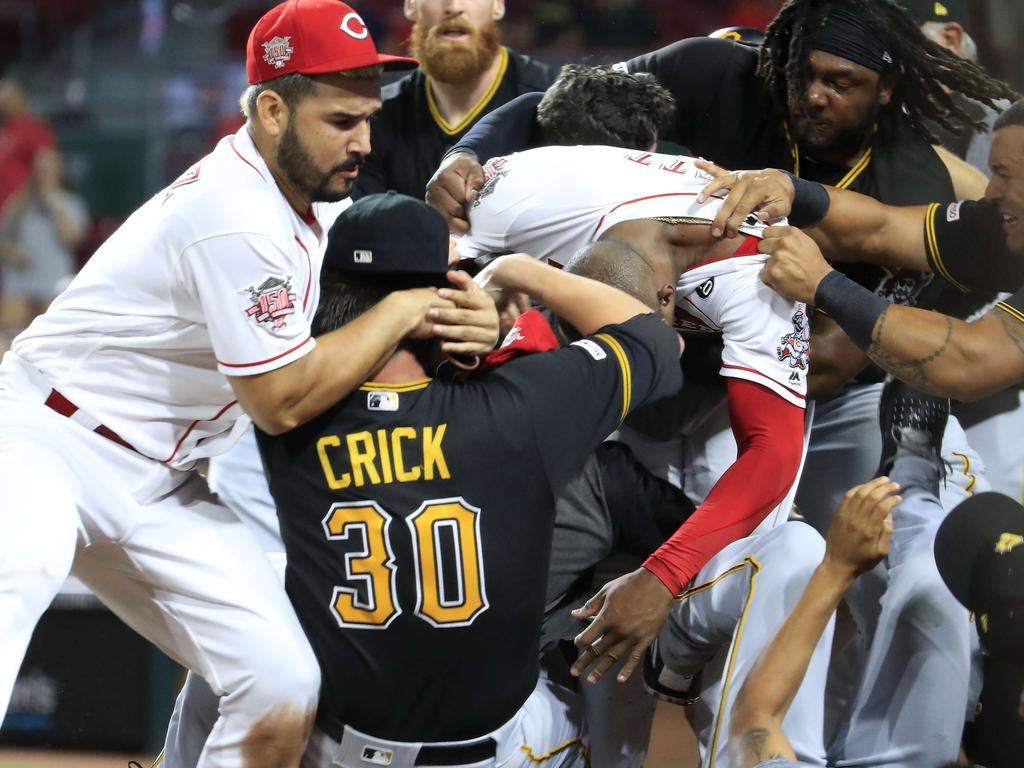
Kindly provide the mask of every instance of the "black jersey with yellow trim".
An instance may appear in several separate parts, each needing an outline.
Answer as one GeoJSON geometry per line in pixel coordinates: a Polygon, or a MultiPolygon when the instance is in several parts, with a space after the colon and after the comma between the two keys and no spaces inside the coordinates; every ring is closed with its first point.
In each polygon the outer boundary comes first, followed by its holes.
{"type": "Polygon", "coordinates": [[[946,204],[932,203],[927,209],[924,226],[924,235],[927,259],[934,273],[962,292],[987,293],[1017,291],[1024,283],[1024,254],[1014,254],[1009,250],[998,207],[993,201],[982,200],[978,201],[960,201],[946,204]]]}
{"type": "Polygon", "coordinates": [[[372,119],[371,132],[372,151],[361,168],[352,196],[356,198],[370,194],[392,190],[418,198],[423,198],[426,185],[446,152],[483,116],[523,93],[545,90],[553,81],[557,73],[552,67],[502,47],[500,51],[499,68],[492,82],[477,104],[456,124],[449,124],[440,113],[429,81],[422,69],[418,69],[400,80],[384,87],[382,91],[383,104],[380,112],[372,119]]]}
{"type": "Polygon", "coordinates": [[[562,349],[520,357],[485,375],[462,382],[435,380],[402,385],[370,384],[311,422],[280,436],[257,435],[288,556],[286,588],[322,669],[322,708],[335,719],[372,736],[399,741],[452,741],[484,736],[511,718],[535,687],[555,497],[628,410],[678,391],[680,383],[677,334],[652,314],[612,326],[562,349]]]}

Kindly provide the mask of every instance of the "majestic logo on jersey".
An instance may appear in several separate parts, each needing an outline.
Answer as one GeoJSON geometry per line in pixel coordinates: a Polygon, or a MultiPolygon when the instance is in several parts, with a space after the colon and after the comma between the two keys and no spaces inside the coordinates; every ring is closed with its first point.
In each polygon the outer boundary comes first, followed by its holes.
{"type": "Polygon", "coordinates": [[[479,205],[481,200],[494,192],[498,182],[502,178],[507,175],[510,171],[507,167],[508,162],[506,158],[498,157],[488,161],[483,168],[484,183],[473,206],[474,208],[479,205]]]}
{"type": "Polygon", "coordinates": [[[262,43],[264,50],[264,54],[263,58],[266,63],[278,69],[282,69],[291,58],[294,52],[293,48],[290,44],[290,36],[276,36],[270,40],[262,43]]]}
{"type": "Polygon", "coordinates": [[[996,554],[1007,554],[1020,545],[1024,544],[1024,539],[1021,535],[1010,533],[1002,533],[995,547],[996,554]]]}
{"type": "Polygon", "coordinates": [[[269,277],[257,287],[248,287],[248,291],[252,304],[245,309],[245,314],[259,324],[270,323],[275,330],[284,325],[288,316],[295,312],[295,295],[291,289],[291,276],[283,278],[269,277]]]}
{"type": "Polygon", "coordinates": [[[696,290],[698,296],[703,299],[707,299],[711,294],[715,284],[713,276],[699,286],[696,290]]]}
{"type": "Polygon", "coordinates": [[[794,328],[793,332],[788,333],[781,337],[780,344],[777,348],[777,357],[779,361],[788,361],[790,367],[806,371],[809,363],[809,339],[810,331],[805,312],[797,309],[792,318],[794,328]]]}
{"type": "Polygon", "coordinates": [[[372,746],[364,746],[362,750],[361,757],[361,761],[374,765],[381,765],[386,766],[391,765],[393,758],[393,751],[382,747],[372,746]]]}
{"type": "Polygon", "coordinates": [[[397,392],[379,391],[369,392],[367,398],[367,408],[371,411],[377,411],[394,412],[399,410],[399,396],[397,392]]]}

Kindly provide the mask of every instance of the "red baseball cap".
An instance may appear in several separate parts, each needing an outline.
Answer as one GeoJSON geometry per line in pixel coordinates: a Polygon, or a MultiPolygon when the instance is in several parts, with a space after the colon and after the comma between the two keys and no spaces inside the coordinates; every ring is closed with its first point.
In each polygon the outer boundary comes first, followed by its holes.
{"type": "Polygon", "coordinates": [[[379,54],[364,20],[348,5],[338,0],[287,0],[268,11],[256,24],[250,34],[247,45],[246,72],[251,85],[292,73],[312,75],[349,70],[379,64],[390,70],[415,68],[419,63],[413,58],[379,54]]]}

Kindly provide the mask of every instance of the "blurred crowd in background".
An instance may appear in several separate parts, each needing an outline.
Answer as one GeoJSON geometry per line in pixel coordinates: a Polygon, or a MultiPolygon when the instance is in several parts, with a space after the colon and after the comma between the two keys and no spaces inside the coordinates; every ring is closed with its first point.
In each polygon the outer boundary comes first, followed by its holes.
{"type": "MultiPolygon", "coordinates": [[[[269,0],[0,0],[0,221],[0,346],[47,305],[78,267],[133,209],[242,123],[237,101],[246,84],[241,54],[249,28],[273,2],[269,0]]],[[[567,61],[612,62],[691,36],[702,36],[724,26],[766,27],[782,3],[778,0],[510,0],[500,29],[505,45],[556,65],[567,61]]],[[[976,0],[967,29],[978,45],[980,63],[1018,88],[1024,90],[1024,58],[1019,56],[1019,40],[1024,39],[1024,5],[1017,0],[976,0]]],[[[399,0],[363,0],[357,4],[381,50],[395,53],[407,50],[410,27],[399,0]]]]}

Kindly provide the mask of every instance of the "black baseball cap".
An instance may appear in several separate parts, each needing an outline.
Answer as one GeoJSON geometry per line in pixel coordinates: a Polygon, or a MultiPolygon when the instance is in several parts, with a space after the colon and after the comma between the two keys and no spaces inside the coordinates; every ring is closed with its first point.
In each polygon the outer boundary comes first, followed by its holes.
{"type": "Polygon", "coordinates": [[[920,24],[931,21],[964,23],[968,21],[968,15],[967,0],[901,0],[901,4],[906,8],[912,18],[920,24]]]}
{"type": "Polygon", "coordinates": [[[758,47],[762,45],[765,39],[765,35],[764,31],[753,27],[731,26],[715,30],[708,35],[709,38],[723,39],[733,41],[749,47],[758,47]]]}
{"type": "Polygon", "coordinates": [[[369,278],[389,278],[406,284],[447,285],[446,273],[448,269],[449,233],[447,225],[442,216],[420,200],[393,192],[366,196],[358,200],[339,215],[329,231],[322,270],[369,278]]]}
{"type": "Polygon", "coordinates": [[[960,504],[945,518],[938,531],[934,546],[936,563],[941,577],[958,601],[974,612],[983,647],[994,657],[1010,660],[1024,660],[1024,507],[1010,497],[994,492],[976,494],[960,504]]]}

